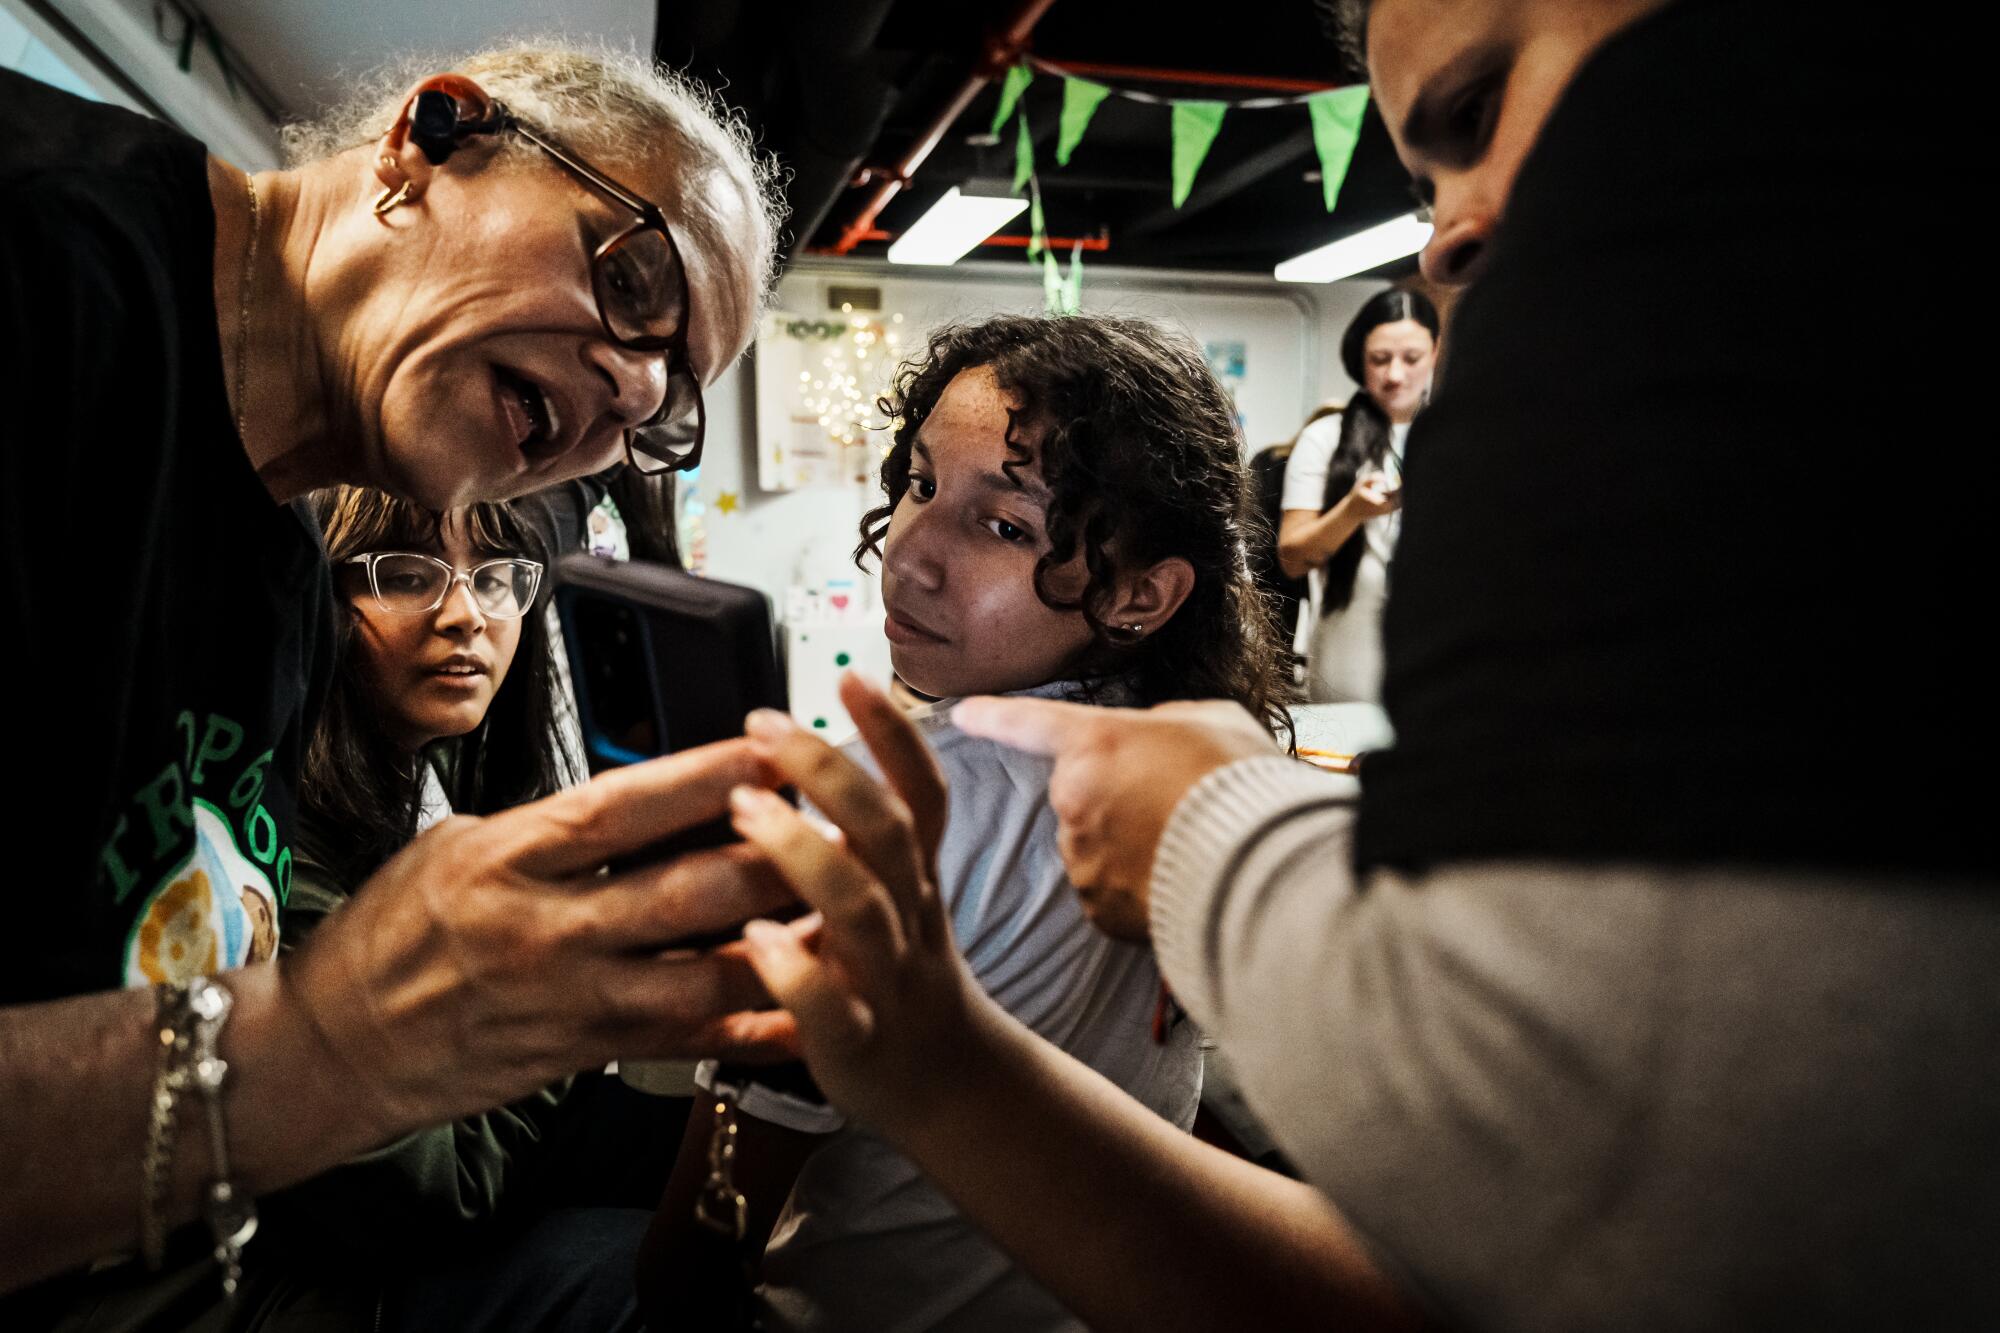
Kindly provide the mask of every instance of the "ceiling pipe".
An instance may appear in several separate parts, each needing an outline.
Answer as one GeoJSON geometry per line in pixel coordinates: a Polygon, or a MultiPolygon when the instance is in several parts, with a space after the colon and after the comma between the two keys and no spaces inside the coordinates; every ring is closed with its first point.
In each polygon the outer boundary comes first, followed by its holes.
{"type": "MultiPolygon", "coordinates": [[[[1060,253],[1079,249],[1084,252],[1104,252],[1110,250],[1110,241],[1107,233],[1092,237],[1073,237],[1051,236],[1043,238],[1044,248],[1053,253],[1060,253]]],[[[993,246],[1024,249],[1031,248],[1033,237],[1010,234],[995,234],[982,241],[980,246],[993,246]]]]}
{"type": "Polygon", "coordinates": [[[993,79],[1019,59],[1036,24],[1055,0],[1022,0],[1004,26],[988,36],[979,62],[944,109],[934,118],[903,157],[890,169],[864,173],[868,182],[877,182],[872,194],[827,253],[846,256],[867,237],[884,207],[903,189],[963,112],[993,79]]]}
{"type": "MultiPolygon", "coordinates": [[[[1104,252],[1110,249],[1109,232],[1101,232],[1098,236],[1076,237],[1058,236],[1044,237],[1044,247],[1053,252],[1067,251],[1078,248],[1085,252],[1104,252]]],[[[1033,241],[1032,236],[996,233],[978,242],[975,247],[1029,248],[1033,241]]],[[[894,242],[902,233],[872,228],[860,238],[864,242],[894,242]]]]}
{"type": "Polygon", "coordinates": [[[1048,72],[1109,81],[1164,83],[1261,91],[1280,94],[1310,94],[1332,90],[1341,85],[1277,77],[1068,61],[1044,57],[1032,63],[1048,72]]]}

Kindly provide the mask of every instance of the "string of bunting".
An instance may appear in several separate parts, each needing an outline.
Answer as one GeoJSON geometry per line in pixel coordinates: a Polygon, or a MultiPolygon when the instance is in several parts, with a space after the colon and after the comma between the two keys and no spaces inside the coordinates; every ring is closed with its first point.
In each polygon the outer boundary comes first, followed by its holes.
{"type": "Polygon", "coordinates": [[[1352,159],[1368,100],[1368,86],[1360,84],[1308,93],[1231,99],[1180,99],[1111,86],[1068,73],[1059,65],[1030,56],[1006,71],[990,130],[997,139],[1010,117],[1016,121],[1014,193],[1029,189],[1031,234],[1027,259],[1042,266],[1045,306],[1050,314],[1074,313],[1081,305],[1081,246],[1073,250],[1066,276],[1047,246],[1042,203],[1026,106],[1021,97],[1038,72],[1063,79],[1063,96],[1055,153],[1056,166],[1065,168],[1102,102],[1111,96],[1171,109],[1171,197],[1175,209],[1183,204],[1228,112],[1304,106],[1308,113],[1318,157],[1325,210],[1332,212],[1352,159]]]}
{"type": "MultiPolygon", "coordinates": [[[[1068,274],[1064,274],[1046,243],[1045,215],[1034,158],[1033,137],[1021,95],[1032,80],[1032,71],[1023,63],[1008,68],[991,125],[991,133],[997,138],[1010,116],[1017,120],[1015,170],[1012,189],[1017,196],[1025,188],[1029,191],[1031,235],[1027,253],[1028,262],[1041,266],[1045,312],[1054,315],[1079,312],[1082,274],[1080,244],[1072,249],[1068,274]]],[[[1059,159],[1066,162],[1066,155],[1059,154],[1059,159]]]]}

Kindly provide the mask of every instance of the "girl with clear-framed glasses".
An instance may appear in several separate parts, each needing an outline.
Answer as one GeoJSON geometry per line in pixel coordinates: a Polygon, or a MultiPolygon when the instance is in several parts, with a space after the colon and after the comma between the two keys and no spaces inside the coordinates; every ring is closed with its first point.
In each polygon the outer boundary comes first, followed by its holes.
{"type": "Polygon", "coordinates": [[[335,578],[337,617],[334,674],[325,707],[307,742],[301,799],[303,860],[351,888],[435,819],[427,810],[487,813],[546,795],[574,781],[557,740],[553,667],[547,623],[536,610],[546,565],[540,539],[508,504],[480,504],[450,511],[440,519],[409,503],[366,488],[340,487],[314,497],[335,578]]]}
{"type": "MultiPolygon", "coordinates": [[[[545,599],[546,541],[521,504],[475,504],[439,516],[378,491],[340,486],[313,497],[336,584],[335,662],[327,699],[307,743],[300,793],[300,854],[283,915],[284,948],[294,950],[404,845],[454,812],[487,815],[537,799],[581,780],[559,735],[560,707],[545,599]]],[[[630,1305],[628,1272],[647,1215],[633,1210],[587,1209],[527,1219],[518,1181],[548,1163],[559,1128],[612,1103],[600,1077],[581,1095],[568,1080],[493,1110],[413,1133],[295,1189],[273,1204],[273,1221],[293,1239],[350,1254],[384,1329],[425,1327],[471,1300],[494,1298],[534,1310],[530,1320],[580,1329],[619,1328],[630,1305]],[[502,1210],[523,1223],[505,1243],[461,1244],[489,1232],[502,1210]],[[532,1293],[508,1275],[539,1273],[532,1293]],[[430,1256],[421,1264],[391,1262],[410,1255],[430,1256]]]]}

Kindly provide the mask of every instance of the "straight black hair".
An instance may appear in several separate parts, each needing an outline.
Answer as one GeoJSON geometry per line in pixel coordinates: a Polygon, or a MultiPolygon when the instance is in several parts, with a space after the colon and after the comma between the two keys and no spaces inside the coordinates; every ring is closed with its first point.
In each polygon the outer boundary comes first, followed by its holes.
{"type": "MultiPolygon", "coordinates": [[[[437,741],[421,755],[411,755],[391,741],[350,657],[356,617],[340,595],[333,675],[323,708],[307,741],[299,794],[301,858],[323,869],[338,889],[352,891],[417,834],[425,763],[434,766],[454,812],[485,815],[553,793],[574,777],[557,741],[554,673],[542,597],[525,613],[514,659],[480,726],[466,736],[437,741]]],[[[311,497],[335,573],[337,594],[354,594],[358,568],[340,564],[350,556],[381,549],[435,549],[442,518],[411,503],[362,487],[336,487],[311,497]]],[[[472,547],[483,556],[523,556],[549,563],[541,537],[506,504],[478,504],[453,512],[472,547]]]]}
{"type": "MultiPolygon", "coordinates": [[[[1387,413],[1365,390],[1365,352],[1368,335],[1380,326],[1411,319],[1427,329],[1435,345],[1442,325],[1434,304],[1422,293],[1390,287],[1367,300],[1345,331],[1340,344],[1341,363],[1357,388],[1342,416],[1339,440],[1329,465],[1321,509],[1324,513],[1346,496],[1364,469],[1379,466],[1392,447],[1393,431],[1387,413]]],[[[1366,542],[1359,531],[1328,558],[1320,606],[1322,617],[1348,607],[1366,542]]]]}

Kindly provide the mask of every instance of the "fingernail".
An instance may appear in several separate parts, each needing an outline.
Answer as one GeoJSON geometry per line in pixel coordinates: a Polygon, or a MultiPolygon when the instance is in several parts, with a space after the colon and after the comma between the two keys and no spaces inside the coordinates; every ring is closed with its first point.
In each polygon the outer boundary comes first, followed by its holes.
{"type": "Polygon", "coordinates": [[[825,840],[838,844],[844,844],[845,835],[837,826],[814,810],[804,808],[799,812],[802,820],[825,840]]]}
{"type": "Polygon", "coordinates": [[[793,722],[787,714],[769,708],[760,708],[748,713],[744,723],[746,734],[758,740],[773,742],[786,738],[794,728],[793,722]]]}
{"type": "Polygon", "coordinates": [[[754,951],[763,952],[776,947],[784,930],[776,923],[767,919],[758,918],[745,923],[743,930],[743,939],[754,951]]]}
{"type": "Polygon", "coordinates": [[[768,812],[775,799],[766,790],[746,785],[733,787],[729,794],[729,801],[732,811],[739,816],[751,819],[759,818],[768,812]]]}

